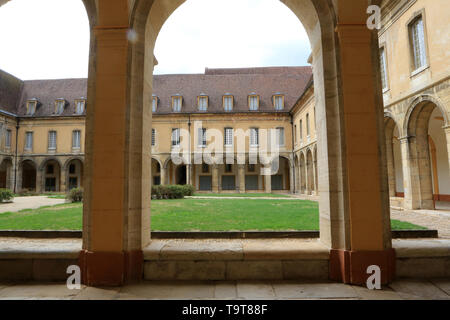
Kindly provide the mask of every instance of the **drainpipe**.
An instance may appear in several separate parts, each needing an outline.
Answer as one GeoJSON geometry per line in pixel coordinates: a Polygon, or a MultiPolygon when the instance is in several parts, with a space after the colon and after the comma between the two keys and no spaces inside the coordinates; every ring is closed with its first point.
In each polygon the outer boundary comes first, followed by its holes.
{"type": "Polygon", "coordinates": [[[18,155],[18,137],[20,120],[21,119],[17,118],[16,130],[15,153],[15,160],[14,179],[14,188],[13,192],[16,193],[17,183],[17,173],[18,155]]]}
{"type": "Polygon", "coordinates": [[[293,116],[294,115],[290,114],[291,120],[291,129],[292,135],[291,133],[292,149],[293,169],[292,167],[293,175],[293,191],[294,195],[296,191],[296,179],[295,160],[295,155],[294,148],[295,150],[294,137],[295,134],[294,129],[294,125],[293,116]]]}

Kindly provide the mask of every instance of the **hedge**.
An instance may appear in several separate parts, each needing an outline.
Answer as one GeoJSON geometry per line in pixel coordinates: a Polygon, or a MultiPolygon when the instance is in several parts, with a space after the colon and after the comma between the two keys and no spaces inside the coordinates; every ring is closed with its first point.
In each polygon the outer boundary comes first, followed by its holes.
{"type": "Polygon", "coordinates": [[[0,202],[8,201],[14,198],[14,195],[12,191],[8,189],[0,189],[0,202]]]}
{"type": "Polygon", "coordinates": [[[83,189],[81,188],[74,188],[70,190],[66,198],[73,203],[78,202],[82,202],[83,200],[83,189]]]}
{"type": "Polygon", "coordinates": [[[153,199],[181,199],[187,196],[193,196],[195,189],[192,185],[153,185],[152,188],[152,192],[151,194],[153,199]]]}

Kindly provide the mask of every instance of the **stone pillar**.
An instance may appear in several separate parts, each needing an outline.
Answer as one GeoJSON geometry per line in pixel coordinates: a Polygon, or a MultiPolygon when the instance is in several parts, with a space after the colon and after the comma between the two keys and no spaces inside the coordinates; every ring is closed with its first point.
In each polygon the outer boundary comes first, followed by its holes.
{"type": "Polygon", "coordinates": [[[264,172],[263,179],[264,177],[265,193],[270,193],[272,192],[271,183],[271,165],[270,165],[263,168],[264,172]]]}
{"type": "Polygon", "coordinates": [[[162,165],[161,167],[160,176],[161,181],[161,185],[166,185],[167,183],[167,168],[164,168],[162,165]]]}
{"type": "Polygon", "coordinates": [[[317,163],[314,159],[313,162],[313,167],[314,183],[314,195],[317,195],[318,193],[318,172],[317,163]]]}
{"type": "Polygon", "coordinates": [[[450,169],[450,126],[446,126],[448,127],[444,127],[447,143],[447,154],[449,165],[449,171],[450,169]]]}
{"type": "MultiPolygon", "coordinates": [[[[344,165],[344,190],[333,190],[343,193],[344,202],[342,220],[331,222],[332,247],[330,253],[330,278],[347,283],[364,285],[368,279],[367,268],[371,265],[378,265],[381,270],[381,283],[392,281],[395,270],[395,253],[391,248],[391,238],[389,204],[385,166],[385,155],[384,118],[379,69],[379,52],[377,31],[368,29],[366,24],[367,16],[367,1],[363,0],[337,1],[339,15],[336,30],[339,41],[340,94],[343,116],[343,138],[346,142],[341,146],[342,158],[344,165]]],[[[323,225],[321,220],[321,234],[323,225]]]]}
{"type": "Polygon", "coordinates": [[[217,164],[213,164],[215,165],[212,165],[212,192],[214,193],[218,193],[219,191],[219,168],[217,164]]]}
{"type": "Polygon", "coordinates": [[[192,166],[194,165],[190,164],[187,164],[186,167],[186,180],[188,185],[193,185],[192,170],[193,169],[192,166]]]}
{"type": "Polygon", "coordinates": [[[295,187],[295,171],[295,167],[294,165],[290,165],[289,168],[290,169],[289,172],[290,192],[293,193],[294,193],[295,187]]]}
{"type": "Polygon", "coordinates": [[[44,173],[45,167],[42,169],[37,168],[36,171],[36,193],[40,194],[44,192],[42,191],[45,191],[45,184],[44,173]]]}
{"type": "Polygon", "coordinates": [[[389,196],[391,197],[395,197],[396,193],[396,177],[394,159],[393,147],[392,134],[387,134],[386,137],[386,154],[387,164],[388,176],[389,192],[389,196]]]}
{"type": "Polygon", "coordinates": [[[68,169],[67,167],[67,170],[64,170],[64,168],[61,168],[60,179],[60,192],[64,192],[68,191],[67,181],[68,169]]]}
{"type": "Polygon", "coordinates": [[[311,164],[307,163],[306,162],[306,167],[304,172],[305,174],[305,178],[304,176],[305,182],[305,194],[310,195],[311,195],[312,192],[311,187],[311,181],[310,181],[313,177],[311,176],[311,172],[310,168],[311,164]]]}
{"type": "MultiPolygon", "coordinates": [[[[88,100],[91,106],[87,108],[86,127],[86,137],[85,194],[83,222],[83,249],[80,255],[80,264],[83,284],[95,286],[115,286],[142,279],[143,273],[143,248],[150,242],[151,158],[151,112],[150,99],[144,97],[152,97],[148,82],[143,81],[145,38],[140,37],[134,42],[129,42],[129,11],[130,1],[122,0],[98,0],[96,23],[91,30],[91,38],[88,89],[88,100]]],[[[152,65],[147,65],[147,69],[152,69],[152,65]]]]}
{"type": "Polygon", "coordinates": [[[239,164],[238,167],[238,178],[239,186],[238,184],[239,189],[239,193],[244,193],[246,192],[245,187],[245,165],[241,164],[239,164]]]}

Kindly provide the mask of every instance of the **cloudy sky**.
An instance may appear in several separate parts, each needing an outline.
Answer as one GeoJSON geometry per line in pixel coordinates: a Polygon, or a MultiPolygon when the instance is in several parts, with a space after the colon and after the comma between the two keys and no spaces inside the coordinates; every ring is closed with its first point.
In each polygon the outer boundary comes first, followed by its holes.
{"type": "MultiPolygon", "coordinates": [[[[155,73],[202,73],[206,67],[245,67],[306,65],[310,50],[308,38],[300,22],[294,14],[278,0],[188,0],[174,12],[164,25],[157,40],[155,51],[159,64],[155,69],[155,73]]],[[[89,30],[87,16],[81,0],[15,0],[0,8],[0,68],[22,79],[44,79],[86,77],[89,47],[89,30]]]]}

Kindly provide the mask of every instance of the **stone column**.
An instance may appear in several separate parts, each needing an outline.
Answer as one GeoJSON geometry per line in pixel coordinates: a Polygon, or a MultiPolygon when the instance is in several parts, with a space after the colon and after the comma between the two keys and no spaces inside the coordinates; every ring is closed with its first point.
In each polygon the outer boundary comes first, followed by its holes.
{"type": "Polygon", "coordinates": [[[238,175],[239,189],[239,193],[244,193],[246,192],[245,187],[245,165],[241,164],[239,164],[238,167],[238,175]]]}
{"type": "Polygon", "coordinates": [[[215,165],[212,165],[212,192],[214,193],[218,193],[219,191],[219,168],[217,164],[213,164],[215,165]]]}
{"type": "MultiPolygon", "coordinates": [[[[151,96],[150,82],[143,80],[145,55],[145,37],[139,37],[133,43],[129,39],[129,12],[131,1],[121,0],[110,1],[98,0],[96,23],[91,30],[91,38],[88,89],[87,93],[90,106],[87,110],[86,125],[86,137],[85,194],[83,224],[83,249],[80,255],[80,264],[83,284],[98,286],[115,286],[142,279],[143,271],[143,249],[150,241],[151,159],[151,114],[150,99],[142,99],[151,96]]],[[[152,71],[151,60],[144,69],[152,71]]]]}
{"type": "Polygon", "coordinates": [[[40,194],[41,193],[46,190],[45,189],[44,172],[45,168],[43,169],[36,168],[36,193],[40,194]]]}
{"type": "Polygon", "coordinates": [[[193,185],[194,183],[193,184],[192,171],[192,164],[187,164],[186,167],[186,180],[188,185],[193,185]]]}
{"type": "MultiPolygon", "coordinates": [[[[384,118],[379,67],[379,51],[377,31],[367,29],[367,0],[337,1],[339,15],[336,30],[339,41],[339,49],[338,56],[340,72],[340,103],[342,107],[344,145],[340,146],[343,164],[343,189],[334,191],[343,194],[344,203],[340,217],[331,218],[331,228],[332,247],[330,253],[330,279],[364,285],[368,279],[367,268],[371,265],[378,265],[381,270],[381,283],[392,281],[395,270],[395,255],[392,249],[387,178],[385,170],[385,155],[384,118]]],[[[321,217],[321,239],[325,221],[321,217]]],[[[319,157],[323,155],[319,146],[319,157]]]]}
{"type": "Polygon", "coordinates": [[[263,168],[264,172],[263,178],[264,178],[265,189],[265,193],[270,193],[272,192],[271,183],[271,165],[270,165],[263,168]]]}
{"type": "Polygon", "coordinates": [[[295,167],[294,165],[290,165],[289,168],[289,173],[290,181],[289,179],[290,185],[290,192],[293,193],[294,193],[295,186],[295,182],[294,173],[295,167]]]}
{"type": "Polygon", "coordinates": [[[304,173],[305,171],[305,178],[304,176],[305,182],[305,194],[310,195],[311,195],[311,181],[309,181],[313,178],[311,176],[311,172],[310,168],[311,164],[306,163],[306,167],[304,173]]]}
{"type": "Polygon", "coordinates": [[[60,192],[64,192],[68,191],[67,181],[67,177],[68,173],[66,169],[65,171],[64,168],[61,168],[60,177],[60,192]]]}
{"type": "Polygon", "coordinates": [[[167,168],[164,168],[162,165],[161,168],[160,177],[161,181],[161,185],[166,185],[167,183],[167,168]]]}
{"type": "Polygon", "coordinates": [[[450,169],[450,126],[446,126],[448,127],[444,127],[447,143],[447,154],[449,165],[449,171],[450,169]]]}
{"type": "Polygon", "coordinates": [[[314,159],[313,162],[313,167],[314,183],[314,195],[317,195],[318,193],[318,172],[317,163],[314,159]]]}
{"type": "Polygon", "coordinates": [[[387,164],[388,176],[389,192],[389,196],[391,197],[395,197],[396,193],[396,175],[395,170],[394,159],[392,135],[387,135],[386,138],[386,154],[387,164]]]}

